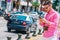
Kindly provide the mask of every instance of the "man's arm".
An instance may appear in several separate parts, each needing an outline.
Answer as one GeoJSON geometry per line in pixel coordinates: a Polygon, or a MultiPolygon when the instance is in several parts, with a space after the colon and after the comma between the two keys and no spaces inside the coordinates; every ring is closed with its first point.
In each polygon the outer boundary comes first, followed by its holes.
{"type": "Polygon", "coordinates": [[[49,21],[45,19],[43,19],[43,20],[45,24],[45,26],[52,25],[56,25],[57,27],[59,19],[59,15],[55,14],[56,15],[53,15],[51,19],[49,19],[53,21],[49,21]]]}

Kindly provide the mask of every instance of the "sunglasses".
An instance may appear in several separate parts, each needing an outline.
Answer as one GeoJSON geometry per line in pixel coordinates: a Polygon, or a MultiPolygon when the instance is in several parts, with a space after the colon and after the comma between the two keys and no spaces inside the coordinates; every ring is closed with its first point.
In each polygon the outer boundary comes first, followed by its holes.
{"type": "Polygon", "coordinates": [[[49,6],[50,5],[46,6],[42,6],[43,9],[47,9],[49,6]]]}

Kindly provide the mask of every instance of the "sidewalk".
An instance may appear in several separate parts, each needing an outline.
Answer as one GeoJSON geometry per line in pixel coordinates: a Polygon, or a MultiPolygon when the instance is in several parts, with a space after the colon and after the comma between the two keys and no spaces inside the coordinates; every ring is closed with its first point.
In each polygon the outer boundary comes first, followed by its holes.
{"type": "Polygon", "coordinates": [[[42,36],[43,35],[37,35],[36,37],[32,37],[28,40],[40,40],[42,36]]]}

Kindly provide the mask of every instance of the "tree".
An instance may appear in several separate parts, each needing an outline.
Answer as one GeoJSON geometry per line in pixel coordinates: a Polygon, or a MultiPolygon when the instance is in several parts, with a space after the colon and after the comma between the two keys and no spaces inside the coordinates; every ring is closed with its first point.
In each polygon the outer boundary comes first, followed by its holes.
{"type": "Polygon", "coordinates": [[[53,8],[57,11],[56,7],[59,5],[59,1],[57,0],[53,2],[53,8]]]}
{"type": "Polygon", "coordinates": [[[39,7],[40,4],[37,2],[32,2],[32,5],[36,7],[39,7]]]}
{"type": "Polygon", "coordinates": [[[37,1],[36,2],[32,2],[32,5],[35,9],[35,11],[39,9],[38,8],[40,5],[37,1]]]}

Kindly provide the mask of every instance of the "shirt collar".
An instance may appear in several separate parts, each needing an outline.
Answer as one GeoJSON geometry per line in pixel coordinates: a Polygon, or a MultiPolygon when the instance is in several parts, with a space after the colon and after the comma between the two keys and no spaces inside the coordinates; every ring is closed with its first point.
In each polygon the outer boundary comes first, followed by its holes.
{"type": "Polygon", "coordinates": [[[50,14],[55,10],[52,9],[50,10],[48,11],[50,12],[46,12],[50,14]]]}

